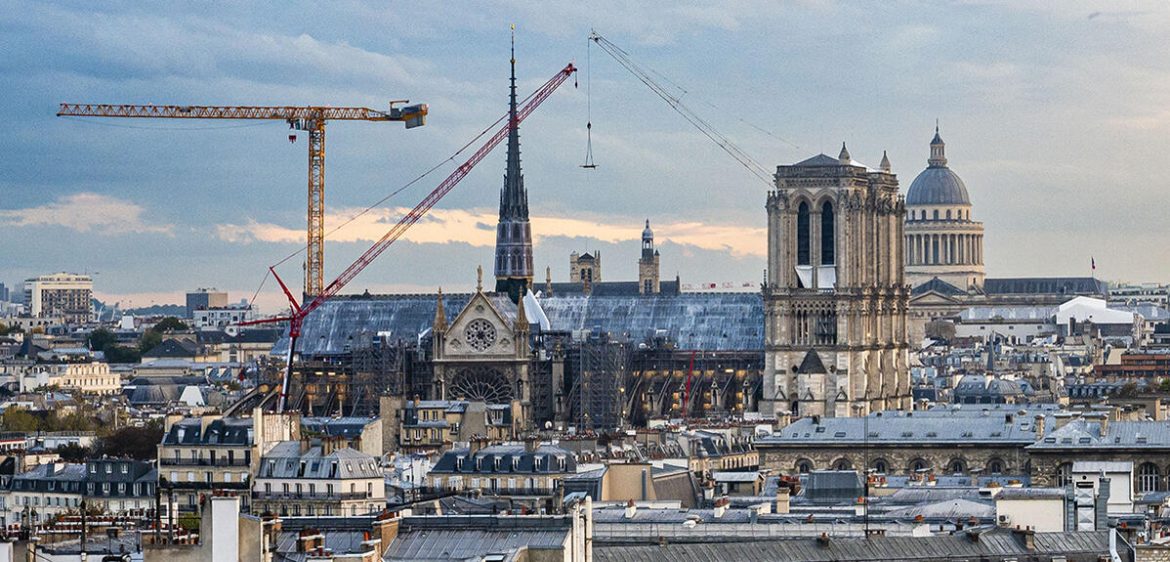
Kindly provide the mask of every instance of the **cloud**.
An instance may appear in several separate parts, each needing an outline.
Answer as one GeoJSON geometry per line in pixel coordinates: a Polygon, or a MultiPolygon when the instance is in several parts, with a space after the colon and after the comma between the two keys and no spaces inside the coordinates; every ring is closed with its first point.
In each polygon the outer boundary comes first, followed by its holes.
{"type": "MultiPolygon", "coordinates": [[[[729,252],[733,257],[761,257],[766,255],[766,228],[727,224],[723,225],[695,222],[674,222],[653,225],[657,243],[667,242],[709,250],[729,252]]],[[[404,235],[403,240],[421,244],[465,243],[475,247],[491,247],[495,245],[494,227],[484,229],[484,225],[495,225],[497,218],[493,211],[484,209],[434,209],[404,235]]],[[[596,218],[582,218],[550,216],[532,217],[534,242],[539,245],[543,239],[555,237],[592,239],[607,243],[640,241],[643,226],[638,219],[622,220],[616,217],[596,218]]],[[[302,244],[305,231],[274,224],[251,221],[245,224],[221,224],[216,226],[216,237],[229,243],[244,244],[255,242],[302,244]]],[[[372,242],[379,239],[408,209],[376,209],[361,216],[326,238],[334,242],[372,242]]],[[[331,231],[354,215],[356,210],[330,212],[326,217],[326,232],[331,231]]]]}
{"type": "Polygon", "coordinates": [[[0,210],[0,225],[17,227],[38,226],[59,226],[80,232],[107,235],[158,233],[172,235],[173,225],[151,224],[143,219],[144,208],[135,203],[96,193],[82,192],[60,197],[52,203],[23,209],[0,210]]]}

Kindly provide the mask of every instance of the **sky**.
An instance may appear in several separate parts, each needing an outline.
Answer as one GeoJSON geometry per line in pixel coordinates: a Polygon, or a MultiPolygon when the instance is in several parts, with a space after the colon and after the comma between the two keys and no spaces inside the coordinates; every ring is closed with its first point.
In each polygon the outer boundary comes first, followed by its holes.
{"type": "MultiPolygon", "coordinates": [[[[251,3],[32,2],[0,0],[4,135],[0,137],[0,281],[12,286],[29,276],[59,271],[94,274],[97,298],[126,307],[181,302],[184,291],[213,286],[273,312],[283,301],[266,271],[303,246],[307,160],[304,136],[290,144],[284,122],[55,118],[59,102],[221,105],[327,105],[383,108],[397,98],[430,104],[427,126],[408,130],[397,123],[332,122],[327,129],[327,227],[339,225],[441,162],[445,165],[332,235],[326,245],[326,279],[334,277],[455,168],[453,154],[506,111],[510,24],[515,24],[519,91],[526,96],[572,60],[579,75],[552,95],[520,128],[523,168],[530,199],[538,282],[548,266],[555,281],[567,280],[570,251],[601,251],[604,280],[636,279],[640,229],[648,218],[655,230],[664,277],[680,276],[684,284],[758,284],[765,266],[765,184],[691,126],[586,37],[594,29],[656,73],[690,107],[767,169],[847,146],[853,158],[875,167],[885,149],[904,190],[925,166],[937,119],[951,167],[969,187],[976,219],[984,221],[986,270],[991,277],[1088,275],[1092,257],[1103,280],[1164,283],[1170,275],[1165,164],[1170,143],[1170,5],[1163,2],[791,2],[749,1],[665,3],[491,1],[440,3],[281,2],[251,3]],[[583,169],[589,121],[596,169],[583,169]]],[[[491,272],[495,217],[506,159],[501,145],[420,223],[348,286],[346,292],[455,291],[473,288],[477,265],[491,272]]],[[[302,284],[301,254],[276,269],[296,289],[302,284]]]]}

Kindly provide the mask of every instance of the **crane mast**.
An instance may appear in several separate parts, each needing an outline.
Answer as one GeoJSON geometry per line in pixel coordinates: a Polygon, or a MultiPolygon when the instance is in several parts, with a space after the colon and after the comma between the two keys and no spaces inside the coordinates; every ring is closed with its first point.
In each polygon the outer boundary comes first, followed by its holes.
{"type": "Polygon", "coordinates": [[[284,412],[296,345],[300,335],[304,318],[341,290],[416,223],[463,180],[473,168],[507,137],[508,133],[536,109],[577,70],[571,62],[534,92],[517,111],[514,119],[510,119],[499,129],[462,164],[458,167],[421,201],[405,215],[376,242],[361,255],[309,302],[302,306],[276,272],[274,266],[269,268],[290,303],[290,312],[288,316],[240,323],[246,325],[281,322],[289,322],[289,349],[277,408],[278,412],[284,412]]]}
{"type": "Polygon", "coordinates": [[[308,187],[304,295],[311,297],[320,294],[324,285],[325,125],[328,120],[395,121],[404,122],[407,129],[424,125],[429,106],[422,104],[395,108],[394,103],[407,103],[396,100],[386,112],[360,107],[299,106],[221,106],[90,104],[61,103],[57,116],[131,118],[285,120],[292,129],[306,132],[308,136],[308,187]]]}

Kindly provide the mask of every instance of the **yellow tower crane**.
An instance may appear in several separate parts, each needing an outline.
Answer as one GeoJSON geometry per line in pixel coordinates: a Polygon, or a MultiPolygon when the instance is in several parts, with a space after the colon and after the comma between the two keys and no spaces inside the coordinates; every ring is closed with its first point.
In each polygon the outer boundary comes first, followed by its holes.
{"type": "Polygon", "coordinates": [[[307,251],[305,265],[304,294],[313,298],[322,293],[323,286],[325,159],[325,124],[330,120],[391,121],[404,122],[407,129],[424,125],[429,108],[425,103],[395,108],[394,103],[408,103],[408,99],[390,102],[390,110],[385,112],[366,108],[352,107],[304,106],[211,106],[163,105],[61,104],[57,116],[136,118],[285,120],[292,129],[308,132],[308,158],[307,251]]]}

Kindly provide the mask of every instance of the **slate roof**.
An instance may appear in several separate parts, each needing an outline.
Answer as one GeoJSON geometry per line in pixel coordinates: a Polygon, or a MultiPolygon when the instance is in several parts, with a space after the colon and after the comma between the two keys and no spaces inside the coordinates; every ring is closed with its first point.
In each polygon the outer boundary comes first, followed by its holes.
{"type": "Polygon", "coordinates": [[[1076,295],[1108,295],[1108,289],[1106,283],[1091,277],[1044,277],[1040,278],[988,278],[984,280],[983,290],[986,295],[1039,295],[1043,294],[1076,295]]]}
{"type": "Polygon", "coordinates": [[[253,441],[253,427],[251,419],[243,418],[222,418],[210,422],[205,431],[201,427],[201,420],[197,418],[186,418],[173,424],[168,432],[163,437],[162,445],[251,445],[253,441]]]}
{"type": "Polygon", "coordinates": [[[444,453],[435,464],[431,472],[437,474],[548,474],[567,473],[571,474],[576,472],[576,460],[573,453],[560,447],[542,444],[532,453],[527,452],[524,445],[505,444],[485,447],[472,456],[468,448],[453,449],[444,453]],[[561,471],[557,460],[562,457],[565,459],[565,468],[561,471]],[[516,459],[516,465],[513,469],[513,459],[516,459]],[[498,458],[499,469],[495,469],[498,458]],[[457,462],[462,457],[462,463],[457,462]]]}
{"type": "Polygon", "coordinates": [[[313,446],[302,454],[300,441],[283,441],[274,446],[260,461],[258,478],[298,478],[330,480],[360,478],[383,478],[383,472],[378,468],[376,459],[370,455],[348,448],[339,448],[325,455],[321,446],[313,446]]]}
{"type": "MultiPolygon", "coordinates": [[[[633,296],[557,295],[554,288],[554,296],[540,296],[538,300],[554,331],[599,330],[617,338],[635,342],[645,341],[661,333],[675,341],[679,348],[718,351],[757,351],[763,349],[763,302],[759,293],[686,293],[675,295],[633,296]]],[[[310,356],[336,355],[367,344],[377,334],[413,342],[428,332],[433,324],[436,302],[436,295],[389,295],[373,297],[339,297],[329,300],[306,318],[298,346],[303,354],[310,356]]],[[[468,302],[470,294],[444,294],[444,306],[450,323],[468,302]]],[[[499,297],[501,313],[515,317],[515,307],[506,298],[499,297]]],[[[272,353],[277,355],[287,352],[287,337],[273,347],[272,353]]]]}
{"type": "Polygon", "coordinates": [[[814,156],[793,164],[792,166],[840,166],[840,159],[821,153],[814,156]]]}
{"type": "Polygon", "coordinates": [[[163,341],[158,345],[143,354],[143,357],[158,358],[190,358],[195,356],[198,348],[198,344],[188,341],[171,338],[163,341]]]}
{"type": "Polygon", "coordinates": [[[302,427],[311,431],[334,437],[358,438],[367,425],[376,420],[372,418],[360,417],[343,417],[339,418],[319,417],[302,417],[301,422],[302,427]]]}
{"type": "Polygon", "coordinates": [[[1031,451],[1095,449],[1099,450],[1122,449],[1170,449],[1170,424],[1154,421],[1110,421],[1107,426],[1107,430],[1102,434],[1100,422],[1079,418],[1070,421],[1062,427],[1050,433],[1043,439],[1026,448],[1031,451]]]}
{"type": "MultiPolygon", "coordinates": [[[[1006,423],[1006,415],[981,417],[932,415],[922,416],[883,412],[882,416],[872,415],[868,419],[868,438],[865,432],[867,421],[863,418],[802,418],[767,437],[756,439],[756,448],[791,446],[797,444],[811,444],[852,446],[867,443],[871,445],[928,443],[935,444],[983,443],[996,444],[1027,444],[1036,440],[1032,417],[1012,415],[1012,423],[1006,423]],[[928,423],[917,418],[928,418],[928,423]]],[[[1045,427],[1053,427],[1049,422],[1045,427]]]]}
{"type": "MultiPolygon", "coordinates": [[[[807,539],[705,543],[670,543],[664,546],[652,545],[628,545],[612,546],[600,544],[594,546],[594,561],[599,562],[646,562],[668,560],[675,562],[707,562],[734,560],[746,562],[782,560],[796,562],[896,560],[988,560],[1021,559],[1062,554],[1071,562],[1086,560],[1096,561],[1098,556],[1109,549],[1109,530],[1080,532],[1038,533],[1034,535],[1035,551],[1029,551],[1020,539],[1007,529],[980,532],[977,540],[972,540],[967,533],[921,537],[884,537],[878,540],[831,538],[826,545],[813,538],[807,539]]],[[[1118,548],[1124,552],[1129,548],[1120,539],[1118,548]]]]}
{"type": "Polygon", "coordinates": [[[536,516],[484,517],[480,516],[442,517],[407,517],[403,519],[398,535],[389,545],[382,559],[388,561],[446,562],[451,561],[482,561],[487,554],[512,554],[524,548],[531,550],[562,550],[568,538],[569,528],[563,520],[536,516]]]}

